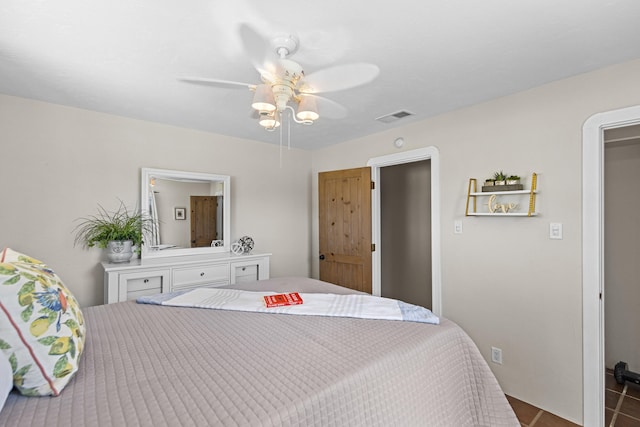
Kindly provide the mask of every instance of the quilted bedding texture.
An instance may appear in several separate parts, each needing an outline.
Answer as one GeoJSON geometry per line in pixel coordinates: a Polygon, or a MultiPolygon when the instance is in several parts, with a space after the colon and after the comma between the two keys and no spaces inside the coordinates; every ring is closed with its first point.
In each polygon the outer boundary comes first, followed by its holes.
{"type": "MultiPolygon", "coordinates": [[[[0,415],[0,425],[121,426],[392,426],[520,426],[495,378],[473,342],[455,323],[443,318],[440,325],[394,321],[302,316],[157,306],[125,302],[84,309],[87,326],[87,343],[78,373],[59,397],[28,398],[12,393],[0,415]]],[[[349,293],[354,291],[310,279],[284,278],[246,284],[235,288],[249,290],[349,293]]]]}

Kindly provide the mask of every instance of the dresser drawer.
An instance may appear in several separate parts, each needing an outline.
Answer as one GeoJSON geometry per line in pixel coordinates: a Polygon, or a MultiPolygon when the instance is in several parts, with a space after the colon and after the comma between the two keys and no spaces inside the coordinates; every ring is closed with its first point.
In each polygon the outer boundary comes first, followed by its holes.
{"type": "Polygon", "coordinates": [[[127,288],[128,292],[133,292],[151,289],[161,289],[163,281],[163,276],[151,276],[139,278],[134,278],[127,280],[127,288]]]}
{"type": "Polygon", "coordinates": [[[254,281],[258,280],[258,265],[248,265],[246,266],[241,266],[235,267],[235,283],[242,283],[254,281]]]}
{"type": "Polygon", "coordinates": [[[206,265],[184,268],[177,268],[173,270],[173,288],[183,288],[195,284],[214,284],[221,285],[228,284],[229,280],[229,264],[210,265],[206,265]]]}
{"type": "Polygon", "coordinates": [[[118,283],[120,300],[124,299],[129,300],[135,299],[141,296],[157,294],[168,291],[169,274],[169,270],[151,270],[151,271],[124,273],[119,274],[118,283]]]}
{"type": "Polygon", "coordinates": [[[232,261],[230,267],[230,278],[231,284],[249,282],[259,280],[265,280],[269,278],[269,257],[254,257],[246,258],[241,256],[232,261]]]}

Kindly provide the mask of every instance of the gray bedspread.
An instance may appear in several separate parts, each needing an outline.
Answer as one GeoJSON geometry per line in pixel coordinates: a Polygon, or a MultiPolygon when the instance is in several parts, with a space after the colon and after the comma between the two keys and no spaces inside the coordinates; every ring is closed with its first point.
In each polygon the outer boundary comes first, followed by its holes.
{"type": "MultiPolygon", "coordinates": [[[[0,426],[46,425],[79,426],[356,426],[520,426],[494,377],[472,340],[454,323],[445,319],[438,326],[409,322],[285,315],[157,306],[126,302],[84,309],[87,326],[87,342],[78,374],[58,397],[27,398],[12,393],[0,415],[0,426]]],[[[354,291],[310,279],[284,278],[236,286],[246,290],[350,293],[354,291]]]]}

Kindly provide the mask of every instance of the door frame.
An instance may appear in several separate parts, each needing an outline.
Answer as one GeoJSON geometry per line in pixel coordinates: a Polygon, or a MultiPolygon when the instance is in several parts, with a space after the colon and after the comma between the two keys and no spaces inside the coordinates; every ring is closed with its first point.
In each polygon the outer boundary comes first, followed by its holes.
{"type": "Polygon", "coordinates": [[[426,160],[430,160],[431,166],[431,237],[432,269],[432,312],[438,316],[442,316],[441,285],[441,261],[440,242],[441,238],[440,229],[440,167],[439,150],[433,146],[372,158],[366,164],[371,167],[372,180],[376,183],[372,195],[372,242],[376,244],[377,248],[372,254],[372,294],[380,296],[381,292],[381,254],[383,249],[381,244],[380,197],[380,168],[390,166],[426,160]]]}
{"type": "Polygon", "coordinates": [[[582,202],[583,215],[582,252],[583,322],[583,422],[585,427],[604,426],[605,367],[604,350],[604,201],[604,130],[640,124],[640,105],[592,115],[583,125],[582,202]]]}

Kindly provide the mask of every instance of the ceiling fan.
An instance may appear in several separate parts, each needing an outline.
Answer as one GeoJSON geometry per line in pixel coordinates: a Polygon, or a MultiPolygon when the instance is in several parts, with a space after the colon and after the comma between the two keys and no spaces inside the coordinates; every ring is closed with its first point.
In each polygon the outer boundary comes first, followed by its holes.
{"type": "Polygon", "coordinates": [[[201,77],[186,77],[179,79],[185,82],[227,88],[246,88],[255,92],[252,105],[259,115],[259,124],[268,130],[273,130],[281,125],[285,112],[289,111],[293,122],[309,125],[320,117],[320,113],[329,118],[341,118],[347,115],[347,109],[336,102],[316,94],[343,90],[366,84],[374,80],[380,72],[378,66],[366,63],[354,63],[330,67],[306,75],[301,65],[288,58],[299,49],[299,41],[296,36],[288,34],[279,35],[270,40],[266,39],[247,24],[241,24],[239,28],[240,37],[246,53],[254,66],[260,74],[261,82],[257,84],[201,77]],[[292,104],[296,106],[298,110],[293,109],[292,104]]]}

